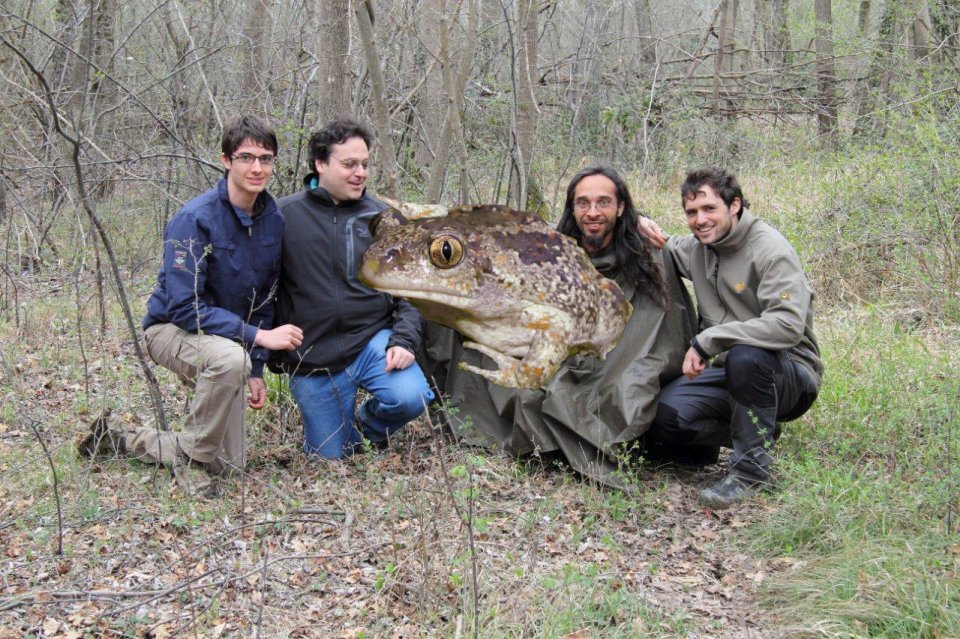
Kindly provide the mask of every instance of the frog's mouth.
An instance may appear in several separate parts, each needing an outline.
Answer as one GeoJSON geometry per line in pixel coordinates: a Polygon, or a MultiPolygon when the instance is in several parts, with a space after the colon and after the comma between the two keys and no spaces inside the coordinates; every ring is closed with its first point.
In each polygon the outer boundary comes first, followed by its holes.
{"type": "Polygon", "coordinates": [[[428,305],[438,307],[463,308],[474,306],[477,302],[474,297],[455,290],[446,289],[440,293],[436,290],[416,289],[385,288],[373,287],[382,292],[387,293],[394,297],[405,299],[418,305],[428,305]]]}

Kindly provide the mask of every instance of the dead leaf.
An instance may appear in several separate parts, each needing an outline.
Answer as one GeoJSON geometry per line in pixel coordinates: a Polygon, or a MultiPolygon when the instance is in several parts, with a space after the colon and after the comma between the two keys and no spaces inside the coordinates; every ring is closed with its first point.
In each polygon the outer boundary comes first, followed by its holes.
{"type": "Polygon", "coordinates": [[[60,622],[55,619],[49,617],[44,620],[42,626],[44,634],[52,636],[59,630],[60,626],[60,622]]]}

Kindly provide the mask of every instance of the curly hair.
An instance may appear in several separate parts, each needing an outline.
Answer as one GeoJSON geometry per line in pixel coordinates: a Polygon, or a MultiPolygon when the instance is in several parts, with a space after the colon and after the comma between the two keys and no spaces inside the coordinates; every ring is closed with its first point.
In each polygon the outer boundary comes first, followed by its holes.
{"type": "Polygon", "coordinates": [[[369,127],[354,117],[344,116],[327,123],[324,127],[312,134],[309,141],[310,157],[307,161],[308,167],[311,172],[315,170],[315,161],[328,162],[330,155],[330,148],[334,145],[343,143],[353,137],[360,137],[370,149],[375,136],[369,127]]]}

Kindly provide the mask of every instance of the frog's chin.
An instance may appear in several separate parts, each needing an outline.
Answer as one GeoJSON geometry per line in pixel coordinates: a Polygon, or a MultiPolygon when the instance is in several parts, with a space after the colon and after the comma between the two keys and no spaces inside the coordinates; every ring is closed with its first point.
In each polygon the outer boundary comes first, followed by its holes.
{"type": "Polygon", "coordinates": [[[428,298],[423,291],[404,289],[383,290],[394,297],[404,299],[417,308],[425,319],[456,329],[459,322],[466,321],[473,323],[501,319],[522,311],[523,305],[516,307],[512,304],[499,303],[492,305],[468,295],[457,292],[439,292],[435,290],[430,290],[428,298]]]}

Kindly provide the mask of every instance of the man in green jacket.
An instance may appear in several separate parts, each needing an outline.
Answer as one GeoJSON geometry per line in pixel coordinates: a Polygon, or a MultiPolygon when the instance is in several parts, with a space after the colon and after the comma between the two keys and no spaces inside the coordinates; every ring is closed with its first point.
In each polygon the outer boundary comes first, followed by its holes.
{"type": "MultiPolygon", "coordinates": [[[[690,172],[681,187],[682,204],[692,236],[674,236],[665,241],[680,274],[692,282],[698,305],[699,329],[684,357],[682,376],[662,390],[656,416],[647,437],[652,447],[732,447],[729,474],[719,483],[700,492],[700,503],[713,508],[726,508],[755,494],[768,484],[772,450],[779,433],[778,423],[795,419],[807,411],[816,397],[824,373],[813,328],[812,293],[795,250],[777,230],[752,216],[735,176],[723,169],[714,168],[690,172]]],[[[661,246],[665,239],[654,223],[643,225],[645,235],[661,246]]]]}

